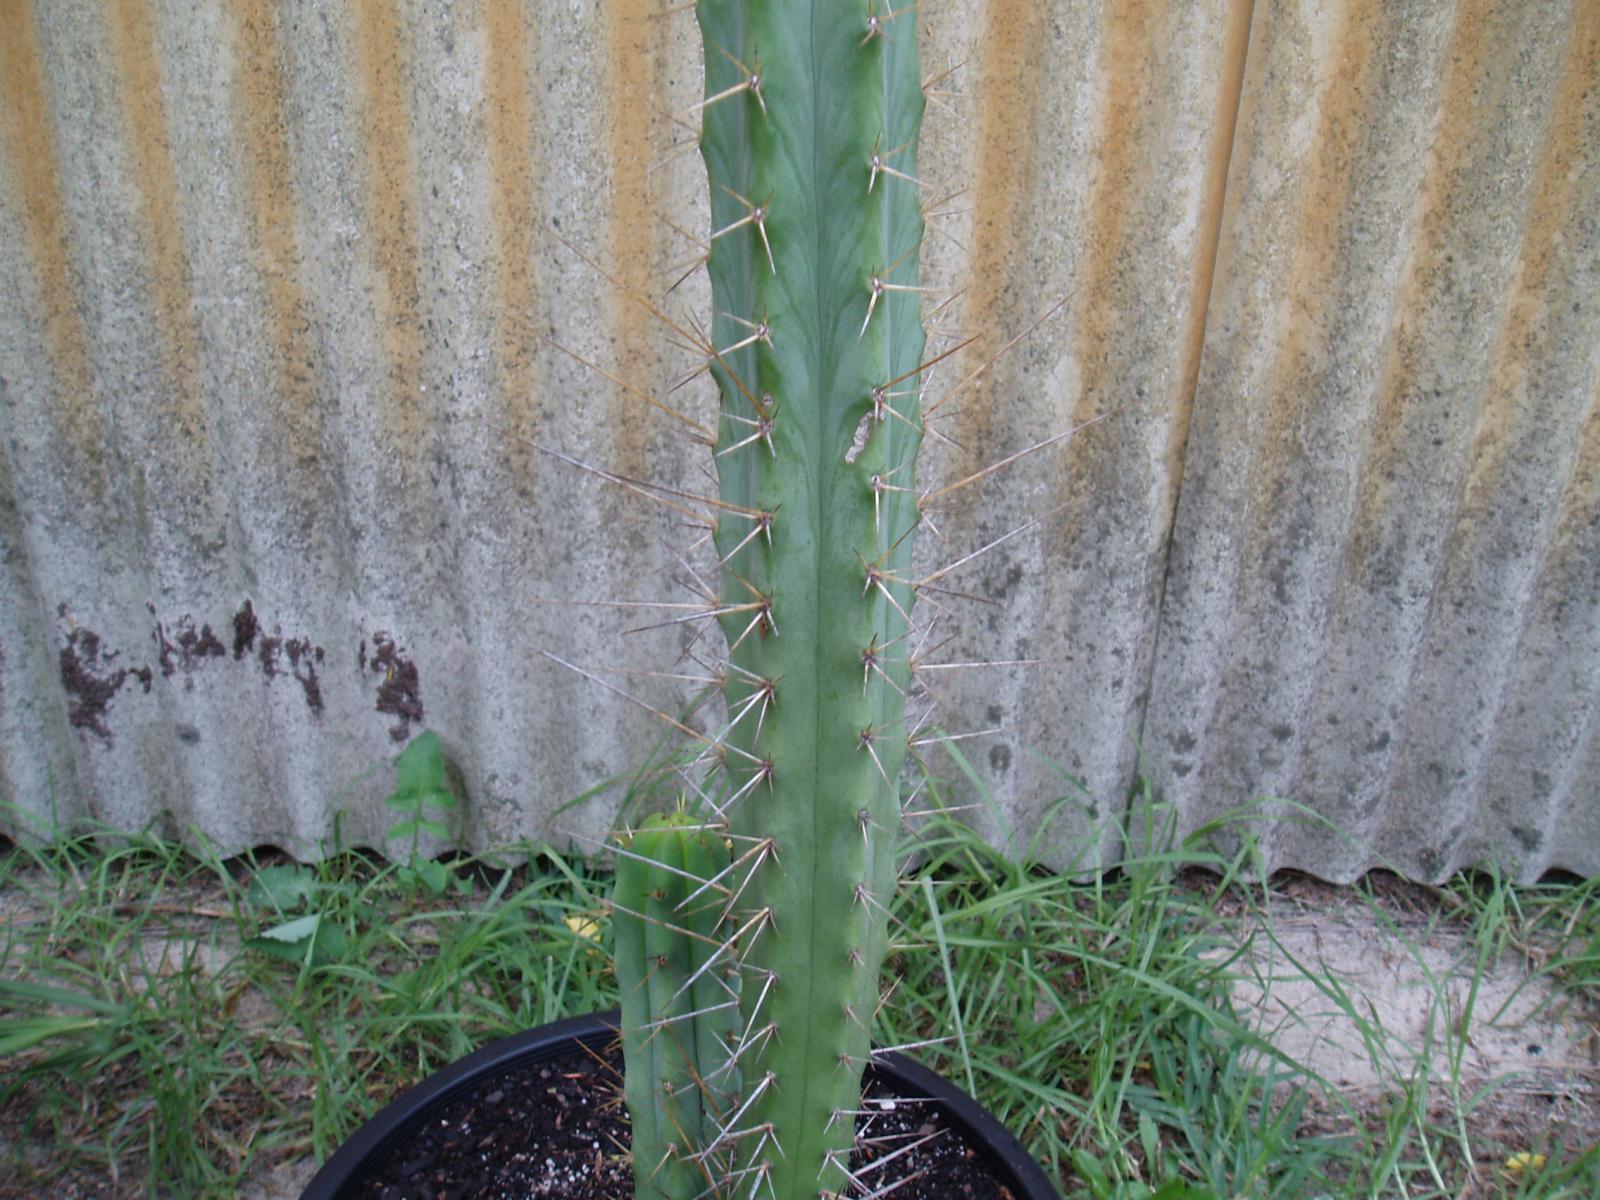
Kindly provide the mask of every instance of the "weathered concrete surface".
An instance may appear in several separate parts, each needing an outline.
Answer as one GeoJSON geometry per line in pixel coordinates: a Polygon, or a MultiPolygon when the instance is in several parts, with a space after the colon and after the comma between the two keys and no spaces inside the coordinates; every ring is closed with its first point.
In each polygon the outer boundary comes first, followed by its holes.
{"type": "MultiPolygon", "coordinates": [[[[523,5],[119,5],[5,6],[4,293],[0,331],[6,462],[3,770],[8,793],[37,815],[88,813],[122,828],[158,819],[235,847],[266,841],[314,855],[341,810],[346,841],[374,840],[393,818],[374,804],[386,777],[370,770],[422,724],[437,728],[468,773],[472,843],[544,830],[553,805],[632,763],[652,722],[537,657],[542,646],[591,663],[618,653],[587,613],[548,602],[659,591],[666,521],[538,452],[541,442],[631,475],[683,477],[686,445],[653,431],[634,401],[550,346],[552,341],[648,383],[673,365],[656,330],[558,239],[567,238],[641,292],[686,254],[660,213],[698,228],[695,161],[643,177],[668,128],[658,111],[693,94],[691,25],[642,18],[645,5],[618,3],[607,18],[641,34],[624,46],[582,21],[550,21],[523,5]]],[[[670,639],[635,638],[642,661],[670,659],[670,639]]],[[[597,833],[611,816],[600,807],[571,821],[597,833]]]]}
{"type": "Polygon", "coordinates": [[[1035,668],[971,671],[945,685],[954,730],[1006,726],[1003,736],[967,748],[1009,810],[1018,845],[1035,836],[1081,866],[1118,858],[1117,822],[1134,777],[1172,514],[1176,500],[1246,37],[1249,4],[1082,3],[1051,6],[997,0],[929,18],[928,72],[959,62],[965,122],[930,116],[931,193],[972,190],[946,207],[960,211],[929,244],[929,271],[937,285],[966,288],[951,333],[979,339],[965,362],[933,379],[934,428],[959,445],[930,444],[928,478],[952,483],[1048,438],[1079,427],[1070,439],[952,496],[936,513],[943,536],[921,544],[931,568],[1042,516],[1043,524],[974,561],[952,584],[995,603],[951,605],[965,628],[942,656],[961,661],[1043,658],[1035,668]],[[956,387],[1064,299],[1066,305],[970,386],[956,387]]]}
{"type": "Polygon", "coordinates": [[[1260,796],[1288,797],[1312,806],[1337,832],[1296,813],[1266,831],[1265,857],[1345,881],[1379,861],[1428,880],[1494,856],[1533,877],[1550,865],[1593,872],[1600,846],[1600,778],[1595,769],[1595,724],[1600,698],[1600,556],[1595,555],[1597,390],[1600,374],[1600,5],[1258,5],[1164,607],[1145,741],[1153,772],[1190,827],[1260,796]]]}
{"type": "MultiPolygon", "coordinates": [[[[928,644],[931,662],[1044,658],[1037,667],[932,673],[946,729],[1006,728],[962,745],[998,801],[982,818],[996,837],[1039,838],[1060,864],[1114,861],[1129,791],[1141,770],[1190,827],[1267,794],[1315,806],[1349,834],[1274,826],[1265,860],[1343,878],[1382,860],[1434,879],[1492,852],[1521,872],[1600,869],[1600,312],[1595,305],[1600,239],[1600,4],[1167,3],[989,0],[924,13],[924,53],[935,91],[920,166],[931,204],[926,282],[962,293],[940,315],[936,346],[977,341],[932,374],[937,431],[923,481],[937,488],[1079,424],[1081,433],[941,502],[922,556],[931,571],[1037,516],[1046,520],[950,577],[994,606],[949,597],[928,644]]],[[[543,659],[668,670],[692,632],[574,600],[682,599],[681,516],[604,485],[539,446],[627,475],[702,489],[704,453],[637,393],[665,395],[694,359],[635,296],[659,296],[693,265],[706,224],[703,177],[683,115],[701,91],[692,15],[661,15],[657,0],[310,3],[0,2],[0,793],[43,822],[89,814],[123,828],[158,820],[233,848],[270,841],[302,854],[382,835],[383,762],[410,731],[435,728],[465,772],[468,844],[606,827],[614,797],[552,816],[566,800],[637,763],[660,728],[650,716],[543,659]]],[[[706,318],[703,278],[690,274],[669,302],[676,321],[706,318]]],[[[703,422],[712,398],[703,379],[672,393],[669,403],[703,422]]],[[[617,680],[667,709],[689,696],[664,680],[617,680]]]]}

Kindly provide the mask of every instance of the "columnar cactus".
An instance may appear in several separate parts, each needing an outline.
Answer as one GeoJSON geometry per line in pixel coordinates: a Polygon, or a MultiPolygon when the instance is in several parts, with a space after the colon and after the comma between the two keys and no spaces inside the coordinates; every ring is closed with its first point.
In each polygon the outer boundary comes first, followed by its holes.
{"type": "MultiPolygon", "coordinates": [[[[721,941],[742,975],[740,1020],[729,1044],[737,1085],[705,1150],[735,1152],[715,1190],[778,1200],[842,1193],[887,937],[909,677],[910,558],[919,515],[914,465],[921,435],[919,389],[924,343],[917,278],[922,219],[915,164],[923,105],[914,14],[877,0],[699,0],[706,80],[700,143],[710,182],[711,369],[722,398],[715,461],[720,487],[715,544],[722,566],[719,617],[729,647],[722,675],[730,726],[714,741],[728,784],[713,800],[742,866],[722,912],[721,941]]],[[[642,1059],[628,1060],[630,1105],[642,1059]]],[[[651,1104],[634,1105],[635,1132],[651,1104]]],[[[708,1193],[704,1179],[682,1196],[708,1193]]]]}

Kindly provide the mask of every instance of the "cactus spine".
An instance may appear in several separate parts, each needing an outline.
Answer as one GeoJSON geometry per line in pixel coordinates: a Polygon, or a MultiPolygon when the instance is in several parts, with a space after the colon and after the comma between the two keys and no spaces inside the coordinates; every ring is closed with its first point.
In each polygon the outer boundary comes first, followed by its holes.
{"type": "Polygon", "coordinates": [[[842,1193],[887,937],[900,771],[905,752],[912,533],[919,521],[914,465],[921,434],[918,377],[924,346],[917,278],[922,222],[915,165],[923,103],[914,14],[875,0],[699,0],[706,78],[701,147],[710,182],[713,375],[720,391],[721,416],[715,455],[721,501],[714,543],[722,562],[720,619],[730,647],[723,680],[731,725],[720,741],[730,783],[718,804],[749,873],[724,906],[722,938],[743,973],[740,1027],[730,1043],[741,1085],[710,1144],[734,1153],[714,1192],[786,1199],[842,1193]]]}

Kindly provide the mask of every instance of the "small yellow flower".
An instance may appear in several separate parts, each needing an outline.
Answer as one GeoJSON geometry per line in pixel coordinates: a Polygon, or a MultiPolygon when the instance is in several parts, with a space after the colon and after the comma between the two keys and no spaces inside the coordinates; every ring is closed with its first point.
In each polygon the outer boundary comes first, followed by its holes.
{"type": "Polygon", "coordinates": [[[598,942],[601,934],[601,926],[598,918],[600,914],[590,913],[579,913],[567,916],[563,919],[567,927],[576,935],[586,940],[598,942]]]}
{"type": "Polygon", "coordinates": [[[1546,1155],[1529,1152],[1520,1152],[1510,1155],[1503,1166],[1507,1171],[1515,1173],[1528,1169],[1537,1170],[1543,1167],[1546,1162],[1546,1155]]]}

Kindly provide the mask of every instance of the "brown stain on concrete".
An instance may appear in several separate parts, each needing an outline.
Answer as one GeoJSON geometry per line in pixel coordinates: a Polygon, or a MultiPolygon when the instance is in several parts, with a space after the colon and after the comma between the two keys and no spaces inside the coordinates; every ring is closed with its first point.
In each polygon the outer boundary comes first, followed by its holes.
{"type": "Polygon", "coordinates": [[[144,206],[142,236],[147,248],[152,307],[166,372],[167,402],[172,421],[166,441],[201,474],[212,459],[208,417],[202,392],[199,343],[189,262],[183,241],[177,174],[159,66],[162,57],[148,0],[124,0],[108,7],[120,75],[122,104],[135,185],[144,206]]]}
{"type": "Polygon", "coordinates": [[[533,133],[528,41],[538,26],[528,22],[522,0],[487,0],[484,16],[487,47],[485,113],[491,190],[490,211],[497,257],[496,280],[499,293],[497,324],[497,401],[502,427],[499,438],[519,489],[527,496],[535,478],[537,456],[526,440],[539,436],[538,353],[540,314],[535,311],[540,291],[535,255],[537,246],[536,170],[529,144],[533,133]]]}
{"type": "Polygon", "coordinates": [[[1458,10],[1448,55],[1430,161],[1422,190],[1422,205],[1409,263],[1395,302],[1395,323],[1385,355],[1353,524],[1350,553],[1353,561],[1363,561],[1379,551],[1384,512],[1390,503],[1388,482],[1411,452],[1412,431],[1406,420],[1417,388],[1426,385],[1417,376],[1427,368],[1427,346],[1418,346],[1419,315],[1441,303],[1441,291],[1456,284],[1447,261],[1448,247],[1466,213],[1457,210],[1451,202],[1460,199],[1460,177],[1471,168],[1471,158],[1484,132],[1476,126],[1486,115],[1473,99],[1495,55],[1491,40],[1493,14],[1489,0],[1465,0],[1458,10]]]}
{"type": "Polygon", "coordinates": [[[281,450],[296,470],[308,473],[317,468],[323,452],[323,433],[316,385],[317,349],[311,335],[309,309],[300,274],[299,219],[295,201],[287,125],[287,91],[280,60],[276,0],[238,0],[234,6],[236,89],[233,106],[236,133],[245,171],[257,265],[266,303],[267,335],[273,349],[277,386],[260,401],[272,407],[281,450]]]}
{"type": "Polygon", "coordinates": [[[423,390],[425,362],[423,319],[419,279],[420,263],[410,119],[406,103],[405,46],[394,0],[354,0],[352,7],[356,64],[364,115],[363,150],[366,161],[366,221],[378,289],[376,320],[380,321],[389,374],[386,391],[389,402],[387,440],[406,480],[421,475],[424,443],[430,427],[430,414],[423,390]]]}
{"type": "Polygon", "coordinates": [[[1149,68],[1151,44],[1163,27],[1158,15],[1164,0],[1123,0],[1102,9],[1102,75],[1106,92],[1101,127],[1097,134],[1099,162],[1090,205],[1086,251],[1080,272],[1082,294],[1088,298],[1078,329],[1078,354],[1082,367],[1082,385],[1072,417],[1074,423],[1091,417],[1121,399],[1120,366],[1111,350],[1127,316],[1123,306],[1136,301],[1137,281],[1126,277],[1137,264],[1137,249],[1128,244],[1128,220],[1140,194],[1140,116],[1147,106],[1147,90],[1153,85],[1149,68]]]}
{"type": "MultiPolygon", "coordinates": [[[[977,93],[981,98],[977,144],[970,288],[965,306],[970,333],[977,338],[964,361],[974,365],[987,361],[1017,332],[1012,316],[1016,292],[1024,283],[1027,265],[1020,260],[1035,175],[1037,99],[1042,68],[1045,7],[1034,0],[991,0],[987,6],[977,93]]],[[[969,469],[976,470],[994,458],[990,437],[994,414],[990,408],[988,380],[982,380],[962,397],[958,437],[968,447],[969,469]]]]}
{"type": "Polygon", "coordinates": [[[1510,453],[1526,435],[1520,429],[1550,398],[1527,394],[1526,379],[1530,359],[1573,352],[1573,347],[1548,345],[1559,327],[1553,305],[1575,303],[1596,304],[1593,295],[1579,300],[1561,289],[1573,250],[1586,236],[1581,226],[1586,218],[1592,223],[1598,198],[1581,165],[1600,143],[1600,0],[1578,5],[1524,224],[1520,266],[1490,368],[1475,439],[1472,490],[1480,507],[1516,486],[1500,482],[1518,469],[1510,453]]]}
{"type": "MultiPolygon", "coordinates": [[[[1306,155],[1306,184],[1300,189],[1298,231],[1283,288],[1291,303],[1270,375],[1270,399],[1264,407],[1263,478],[1287,486],[1298,474],[1304,409],[1320,392],[1310,384],[1323,369],[1328,303],[1341,266],[1338,260],[1362,132],[1366,128],[1365,109],[1373,97],[1371,74],[1375,65],[1374,33],[1382,27],[1382,0],[1345,0],[1337,14],[1338,27],[1327,55],[1333,71],[1319,94],[1317,129],[1306,155]]],[[[1263,532],[1270,537],[1287,496],[1262,497],[1263,532]]]]}
{"type": "Polygon", "coordinates": [[[1211,141],[1207,153],[1205,195],[1200,216],[1192,285],[1185,321],[1180,390],[1174,398],[1166,459],[1168,488],[1161,528],[1170,532],[1175,517],[1214,285],[1224,256],[1222,229],[1235,139],[1242,102],[1255,5],[1253,0],[1235,0],[1229,7],[1223,41],[1223,64],[1218,76],[1211,141]]]}
{"type": "MultiPolygon", "coordinates": [[[[601,25],[606,47],[607,147],[610,191],[605,244],[609,261],[623,293],[607,292],[617,374],[629,383],[650,390],[660,336],[638,299],[655,299],[651,268],[655,255],[658,224],[649,166],[652,155],[654,116],[662,106],[660,92],[659,40],[664,26],[656,0],[603,0],[601,25]]],[[[648,422],[637,401],[615,388],[610,416],[610,441],[616,447],[612,467],[634,477],[645,477],[648,422]]]]}
{"type": "MultiPolygon", "coordinates": [[[[1136,400],[1122,360],[1131,343],[1124,332],[1141,304],[1139,202],[1148,178],[1147,142],[1141,139],[1141,119],[1152,111],[1156,81],[1151,65],[1157,45],[1168,34],[1164,0],[1125,0],[1102,9],[1100,77],[1104,80],[1105,95],[1097,137],[1098,165],[1086,215],[1087,237],[1077,285],[1085,298],[1076,332],[1076,355],[1081,366],[1079,391],[1063,400],[1070,408],[1069,424],[1078,424],[1125,406],[1148,409],[1136,400]]],[[[1127,497],[1143,488],[1139,469],[1128,470],[1125,457],[1132,447],[1118,444],[1115,421],[1083,430],[1067,444],[1070,465],[1062,472],[1064,492],[1085,513],[1109,497],[1127,497]]]]}
{"type": "Polygon", "coordinates": [[[22,230],[42,309],[42,334],[52,379],[51,416],[73,460],[72,473],[100,500],[107,489],[104,424],[93,390],[93,366],[90,339],[79,311],[70,255],[71,236],[66,219],[65,191],[59,172],[33,8],[31,0],[0,0],[0,142],[7,161],[6,172],[20,191],[22,230]]]}

